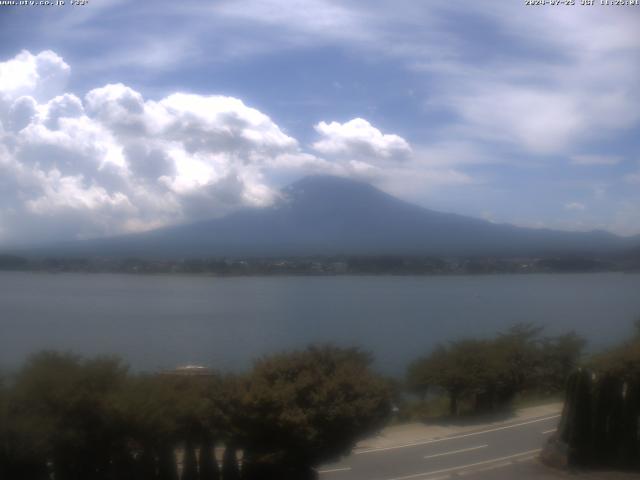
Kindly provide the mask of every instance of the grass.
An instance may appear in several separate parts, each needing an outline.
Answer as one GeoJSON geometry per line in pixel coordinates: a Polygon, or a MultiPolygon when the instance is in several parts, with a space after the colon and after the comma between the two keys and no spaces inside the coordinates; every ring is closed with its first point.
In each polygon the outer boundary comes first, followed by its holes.
{"type": "MultiPolygon", "coordinates": [[[[399,407],[398,411],[394,417],[392,424],[411,422],[417,422],[434,423],[452,419],[449,409],[449,401],[447,395],[435,395],[423,400],[414,398],[405,400],[399,407]]],[[[544,394],[537,392],[527,392],[517,395],[513,401],[498,412],[491,412],[495,414],[507,414],[516,410],[564,401],[564,393],[544,394]]],[[[459,420],[468,420],[473,418],[486,416],[489,412],[476,412],[473,408],[473,403],[469,400],[461,400],[459,404],[459,415],[454,419],[459,420]]]]}
{"type": "Polygon", "coordinates": [[[565,396],[563,392],[558,392],[550,394],[545,394],[529,392],[529,393],[518,394],[512,403],[514,409],[518,410],[518,409],[534,407],[544,405],[551,403],[564,402],[564,398],[565,396]]]}

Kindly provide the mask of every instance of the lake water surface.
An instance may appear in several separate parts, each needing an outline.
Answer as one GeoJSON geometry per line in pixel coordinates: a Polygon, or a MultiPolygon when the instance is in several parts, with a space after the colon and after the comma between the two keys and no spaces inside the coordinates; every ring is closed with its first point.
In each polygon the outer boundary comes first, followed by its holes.
{"type": "Polygon", "coordinates": [[[46,348],[71,350],[85,354],[107,353],[120,355],[136,369],[155,370],[193,362],[231,371],[248,367],[252,359],[269,352],[304,346],[311,342],[332,342],[344,345],[357,345],[374,352],[377,368],[386,373],[402,373],[407,363],[439,342],[473,336],[488,336],[517,322],[534,322],[545,326],[549,335],[573,329],[587,338],[594,349],[625,339],[635,318],[640,317],[640,274],[552,274],[467,276],[405,276],[271,277],[229,278],[174,276],[145,276],[106,274],[45,274],[0,272],[0,368],[16,368],[30,353],[46,348]]]}

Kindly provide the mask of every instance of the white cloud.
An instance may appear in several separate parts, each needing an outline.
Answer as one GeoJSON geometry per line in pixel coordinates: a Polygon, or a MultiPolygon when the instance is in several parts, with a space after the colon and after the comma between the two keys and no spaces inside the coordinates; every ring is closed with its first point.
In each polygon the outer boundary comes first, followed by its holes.
{"type": "Polygon", "coordinates": [[[268,116],[233,97],[174,93],[156,101],[145,99],[141,93],[123,84],[110,84],[90,90],[82,99],[71,93],[52,91],[49,97],[34,96],[40,89],[39,82],[54,70],[67,76],[69,67],[53,52],[36,55],[24,51],[15,58],[0,64],[0,72],[10,72],[11,79],[0,78],[0,96],[5,107],[0,134],[0,228],[5,242],[32,239],[84,238],[135,231],[222,215],[242,206],[267,206],[279,196],[269,185],[269,176],[274,174],[299,176],[310,173],[322,173],[366,179],[390,188],[402,179],[418,180],[422,186],[465,184],[469,178],[449,168],[437,169],[423,162],[416,164],[417,174],[412,173],[412,151],[407,141],[397,135],[382,132],[363,119],[357,118],[345,123],[321,122],[314,126],[320,138],[312,145],[317,154],[305,151],[268,116]],[[13,64],[27,72],[13,75],[13,64]]]}
{"type": "Polygon", "coordinates": [[[475,155],[476,160],[480,161],[481,154],[467,150],[462,145],[456,144],[421,148],[419,152],[415,153],[408,142],[399,135],[384,133],[364,119],[356,118],[344,123],[323,121],[313,126],[320,138],[311,145],[313,149],[331,162],[322,166],[327,173],[352,177],[373,183],[390,192],[405,198],[411,197],[418,198],[427,191],[440,187],[462,186],[477,182],[468,175],[453,168],[455,164],[472,163],[471,156],[475,155]],[[452,157],[464,150],[467,155],[454,161],[452,157]]]}
{"type": "MultiPolygon", "coordinates": [[[[367,2],[320,0],[285,2],[281,0],[223,0],[208,7],[193,1],[182,2],[179,6],[166,2],[152,12],[143,6],[131,6],[128,11],[133,21],[122,26],[129,49],[118,45],[102,50],[95,70],[111,71],[115,66],[145,69],[223,61],[231,57],[255,55],[295,48],[315,48],[332,45],[371,61],[401,60],[407,69],[423,72],[429,98],[424,101],[426,108],[445,108],[457,118],[455,128],[443,129],[438,141],[462,140],[500,142],[536,155],[569,155],[586,140],[610,135],[612,130],[632,128],[640,119],[637,106],[640,96],[634,82],[640,73],[640,35],[635,16],[622,9],[599,6],[567,10],[561,13],[554,9],[527,9],[519,3],[473,2],[462,10],[456,2],[433,0],[427,5],[407,0],[398,0],[392,4],[374,0],[367,2]],[[149,26],[141,32],[136,21],[142,16],[149,26]],[[216,44],[215,56],[201,46],[216,44]],[[475,28],[451,28],[470,24],[475,28]]],[[[49,37],[58,38],[80,31],[95,42],[101,39],[102,31],[92,23],[98,15],[121,8],[118,4],[101,7],[101,11],[63,14],[63,29],[43,25],[49,37]]]]}
{"type": "Polygon", "coordinates": [[[190,151],[204,151],[215,152],[220,151],[250,154],[250,160],[260,161],[260,155],[271,155],[279,152],[296,150],[297,141],[283,133],[279,127],[267,116],[255,109],[245,106],[241,100],[232,97],[191,95],[178,93],[171,95],[158,103],[168,114],[169,122],[163,126],[163,133],[168,136],[174,136],[186,139],[185,144],[190,151]]]}
{"type": "Polygon", "coordinates": [[[27,211],[40,215],[54,214],[66,209],[79,210],[89,210],[94,211],[104,207],[117,209],[122,208],[129,210],[133,208],[127,197],[121,192],[109,193],[105,188],[94,184],[86,185],[82,175],[64,176],[55,169],[48,172],[37,171],[36,175],[43,188],[42,196],[26,201],[27,211]]]}
{"type": "Polygon", "coordinates": [[[491,28],[498,38],[471,30],[449,28],[461,13],[459,5],[444,1],[430,2],[429,7],[401,0],[390,6],[380,2],[351,2],[313,1],[309,9],[287,8],[278,0],[251,0],[244,2],[223,3],[215,12],[249,22],[255,27],[269,25],[278,26],[277,34],[266,36],[258,30],[262,49],[282,49],[281,36],[288,36],[307,45],[320,45],[332,42],[361,53],[400,59],[409,70],[423,72],[430,98],[424,102],[427,109],[446,109],[457,117],[452,128],[441,128],[439,141],[496,142],[535,155],[568,155],[587,141],[610,136],[612,132],[629,129],[640,121],[640,113],[636,107],[640,99],[634,80],[640,73],[640,35],[635,17],[620,9],[600,7],[578,9],[560,13],[552,9],[524,9],[521,4],[499,5],[495,1],[465,6],[465,16],[491,28]],[[509,47],[491,48],[498,40],[509,47]]]}
{"type": "MultiPolygon", "coordinates": [[[[38,183],[55,182],[54,171],[86,190],[103,188],[107,196],[92,193],[94,211],[105,205],[104,221],[72,201],[74,212],[86,212],[87,224],[83,236],[107,229],[138,229],[224,212],[239,204],[265,204],[274,194],[268,186],[271,171],[281,180],[311,172],[338,174],[369,179],[398,193],[477,182],[478,164],[500,163],[534,164],[545,157],[569,159],[561,165],[613,165],[623,158],[589,153],[601,138],[613,143],[620,134],[622,152],[629,132],[638,127],[640,95],[634,83],[640,74],[640,34],[636,17],[623,8],[530,9],[517,2],[471,2],[462,10],[457,2],[434,0],[426,4],[407,0],[393,2],[320,0],[285,2],[281,0],[223,0],[207,6],[191,0],[179,3],[163,2],[155,9],[131,3],[112,41],[105,42],[101,17],[116,18],[122,2],[117,0],[72,14],[63,8],[31,19],[33,41],[66,46],[68,52],[82,59],[79,84],[87,85],[91,78],[135,78],[140,92],[118,83],[95,89],[82,99],[64,91],[70,68],[55,52],[22,53],[0,65],[0,139],[13,163],[1,165],[0,195],[15,188],[16,164],[24,169],[16,202],[0,203],[0,230],[9,231],[7,218],[19,218],[20,205],[40,195],[38,183]],[[400,110],[393,92],[381,91],[396,84],[415,91],[414,101],[426,109],[425,117],[409,112],[415,139],[409,149],[394,148],[388,137],[398,136],[367,124],[361,137],[345,132],[345,125],[323,117],[325,126],[337,129],[320,135],[307,152],[269,117],[230,97],[183,94],[169,95],[158,86],[175,80],[170,76],[157,80],[167,67],[190,76],[198,70],[212,76],[238,57],[288,53],[292,49],[307,49],[308,61],[319,61],[318,52],[336,54],[327,67],[340,69],[328,76],[345,87],[340,95],[348,95],[349,79],[340,77],[343,60],[373,67],[353,71],[362,75],[381,67],[392,70],[388,78],[365,80],[372,108],[384,108],[391,123],[400,110]],[[134,208],[116,215],[113,199],[116,192],[123,193],[134,208]],[[84,39],[82,52],[72,47],[79,35],[84,39]]],[[[607,186],[607,201],[611,203],[617,186],[628,188],[640,182],[636,171],[607,186]]],[[[509,183],[511,172],[504,167],[484,170],[498,180],[509,183]]]]}
{"type": "Polygon", "coordinates": [[[449,105],[455,109],[462,118],[465,136],[487,140],[518,144],[531,152],[544,154],[560,151],[568,145],[580,132],[583,127],[583,122],[578,102],[562,93],[551,93],[547,90],[530,87],[513,86],[505,83],[486,84],[481,87],[468,88],[458,93],[451,93],[448,99],[449,105]]]}
{"type": "Polygon", "coordinates": [[[27,96],[21,96],[11,102],[7,102],[8,107],[5,111],[4,120],[4,127],[9,131],[16,132],[22,129],[30,123],[37,110],[37,104],[33,97],[27,96]]]}
{"type": "Polygon", "coordinates": [[[66,93],[62,95],[57,96],[39,108],[42,122],[50,129],[55,130],[60,127],[59,122],[60,118],[78,118],[84,114],[84,109],[81,101],[76,95],[66,93]]]}
{"type": "Polygon", "coordinates": [[[342,124],[334,121],[330,123],[320,122],[314,128],[321,138],[312,145],[315,150],[325,155],[343,158],[349,160],[363,160],[373,163],[391,160],[395,161],[406,159],[411,153],[411,148],[406,140],[396,134],[384,134],[365,120],[361,118],[356,118],[342,124]]]}
{"type": "Polygon", "coordinates": [[[44,51],[35,56],[27,51],[23,51],[14,58],[4,62],[0,62],[0,131],[18,131],[30,123],[31,119],[36,113],[36,107],[39,101],[45,101],[57,94],[62,92],[66,84],[70,69],[63,59],[51,51],[44,51]]]}
{"type": "MultiPolygon", "coordinates": [[[[93,117],[112,128],[116,130],[130,128],[136,124],[144,121],[145,103],[141,94],[122,84],[110,84],[103,87],[94,89],[88,92],[85,98],[85,102],[87,111],[93,117]]],[[[140,133],[138,128],[136,133],[140,133]]]]}
{"type": "Polygon", "coordinates": [[[54,52],[48,50],[35,55],[25,50],[11,60],[0,63],[0,91],[3,98],[14,99],[26,95],[31,96],[40,101],[51,97],[64,88],[71,68],[54,52]]]}
{"type": "MultiPolygon", "coordinates": [[[[335,43],[364,55],[400,59],[412,72],[423,72],[429,95],[424,102],[426,110],[449,111],[455,118],[449,125],[440,125],[436,143],[464,142],[480,146],[485,143],[502,144],[514,151],[539,157],[569,155],[590,141],[610,137],[613,133],[631,128],[640,121],[640,97],[634,81],[640,74],[640,34],[635,17],[620,9],[597,6],[562,12],[551,9],[526,9],[520,4],[498,5],[496,1],[465,5],[465,16],[491,28],[494,33],[490,35],[462,28],[453,29],[449,26],[460,18],[460,6],[444,1],[430,2],[429,7],[401,0],[390,6],[380,2],[333,2],[329,0],[313,1],[309,9],[284,8],[280,0],[250,0],[245,2],[224,3],[216,12],[260,26],[270,25],[279,27],[275,35],[261,36],[261,48],[283,49],[282,36],[287,36],[304,45],[335,43]],[[489,48],[501,41],[506,47],[489,48]]],[[[523,155],[511,155],[508,161],[516,161],[523,155]]],[[[587,157],[574,163],[584,166],[587,157]]]]}
{"type": "Polygon", "coordinates": [[[271,0],[247,0],[243,2],[232,0],[220,2],[212,11],[217,17],[219,15],[227,21],[241,21],[272,28],[266,41],[254,39],[254,43],[250,44],[245,43],[245,52],[261,51],[272,47],[275,42],[279,47],[290,46],[314,45],[319,43],[348,42],[360,42],[369,40],[372,33],[367,25],[367,14],[350,7],[344,2],[336,2],[329,0],[297,0],[293,1],[271,0]]]}
{"type": "Polygon", "coordinates": [[[460,21],[461,9],[455,2],[433,1],[427,6],[404,0],[399,0],[392,5],[381,2],[335,2],[328,0],[305,2],[307,8],[284,6],[281,0],[237,0],[222,3],[213,13],[249,23],[243,27],[254,29],[259,50],[281,50],[288,43],[304,46],[334,44],[367,55],[399,59],[413,72],[423,72],[429,94],[426,108],[446,109],[458,117],[454,128],[442,129],[440,141],[465,140],[503,143],[534,155],[568,155],[589,140],[608,137],[612,131],[625,130],[640,122],[640,112],[636,107],[640,99],[634,80],[640,75],[640,34],[635,17],[624,10],[597,6],[562,12],[551,9],[528,9],[517,3],[482,2],[465,5],[463,21],[477,22],[478,29],[451,28],[451,23],[460,21]],[[505,47],[493,48],[500,41],[505,47]],[[278,27],[265,31],[259,27],[278,27]]]}
{"type": "Polygon", "coordinates": [[[453,62],[455,68],[446,70],[447,79],[440,102],[452,108],[461,118],[460,125],[466,136],[509,143],[533,154],[565,154],[588,141],[609,136],[614,132],[628,129],[640,120],[640,113],[636,107],[640,99],[634,80],[640,72],[638,40],[640,36],[636,23],[624,12],[599,7],[579,9],[570,13],[559,13],[545,8],[523,14],[521,4],[504,8],[483,9],[473,6],[478,17],[491,19],[501,31],[526,48],[545,47],[550,52],[545,55],[506,55],[489,58],[484,66],[471,67],[469,63],[453,62]]]}
{"type": "Polygon", "coordinates": [[[301,151],[296,140],[286,134],[266,115],[235,98],[174,93],[158,101],[145,100],[142,94],[122,84],[111,84],[90,91],[83,101],[73,94],[54,91],[43,97],[40,82],[68,73],[68,65],[51,51],[36,55],[23,52],[15,58],[0,64],[0,98],[4,107],[0,143],[1,196],[0,215],[5,240],[21,241],[30,234],[42,238],[99,236],[216,216],[243,205],[263,206],[273,201],[275,193],[263,179],[263,172],[282,163],[305,169],[310,163],[326,167],[327,162],[301,151]]]}

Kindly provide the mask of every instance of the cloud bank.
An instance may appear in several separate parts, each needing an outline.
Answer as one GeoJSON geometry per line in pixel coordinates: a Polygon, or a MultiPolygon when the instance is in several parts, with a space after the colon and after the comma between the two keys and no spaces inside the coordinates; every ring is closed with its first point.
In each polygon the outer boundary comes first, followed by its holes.
{"type": "MultiPolygon", "coordinates": [[[[164,175],[163,183],[149,180],[139,191],[162,192],[163,213],[128,215],[138,226],[184,221],[233,208],[238,204],[263,204],[276,194],[272,188],[305,173],[319,172],[362,177],[405,199],[434,208],[475,216],[490,210],[495,221],[571,229],[607,229],[625,234],[640,234],[640,224],[629,205],[640,204],[638,181],[640,94],[636,84],[640,71],[639,10],[633,6],[577,5],[564,8],[531,8],[520,2],[487,2],[344,0],[220,0],[209,6],[197,1],[138,3],[115,0],[81,9],[13,9],[0,32],[4,47],[2,95],[12,97],[4,106],[3,130],[16,136],[48,102],[61,95],[44,126],[55,131],[57,118],[71,118],[63,109],[78,111],[114,138],[137,185],[145,175],[164,175]],[[238,113],[238,118],[248,122],[246,136],[230,125],[227,134],[217,128],[230,119],[208,114],[242,99],[245,108],[258,107],[290,142],[238,113]],[[65,55],[66,64],[54,53],[12,55],[24,47],[35,53],[47,47],[65,55]],[[582,211],[563,209],[570,199],[589,207],[582,211]],[[90,99],[84,93],[107,83],[110,88],[90,99]],[[221,188],[226,170],[234,187],[221,188]],[[262,145],[255,135],[272,137],[262,145]],[[120,91],[135,84],[136,93],[120,91]],[[206,204],[205,183],[212,203],[206,204]],[[215,183],[223,194],[213,195],[215,183]],[[186,91],[201,93],[188,98],[186,91]]],[[[6,147],[15,159],[17,139],[7,139],[6,147]]],[[[134,206],[140,205],[128,191],[121,191],[134,206]]]]}
{"type": "Polygon", "coordinates": [[[391,163],[395,167],[411,158],[411,147],[401,136],[381,132],[364,119],[358,118],[343,123],[323,121],[314,126],[319,138],[307,151],[268,116],[239,99],[227,96],[174,93],[155,101],[123,84],[110,84],[91,90],[82,98],[64,90],[71,68],[52,50],[34,54],[25,51],[0,64],[0,240],[6,243],[45,241],[113,235],[219,216],[244,206],[262,207],[273,203],[279,194],[268,182],[273,173],[327,173],[354,177],[379,178],[391,163]]]}

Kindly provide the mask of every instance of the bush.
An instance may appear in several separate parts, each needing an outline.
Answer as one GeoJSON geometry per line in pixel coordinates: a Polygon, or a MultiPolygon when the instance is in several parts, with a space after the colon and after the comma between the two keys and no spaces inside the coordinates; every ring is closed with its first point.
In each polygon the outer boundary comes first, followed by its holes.
{"type": "Polygon", "coordinates": [[[221,473],[213,457],[213,448],[219,440],[226,445],[222,472],[225,480],[258,478],[285,478],[293,480],[314,477],[314,465],[348,452],[357,440],[382,425],[389,415],[391,392],[388,382],[369,371],[370,358],[358,350],[322,347],[268,357],[258,361],[250,375],[244,377],[190,376],[175,373],[158,375],[131,375],[118,359],[103,357],[86,359],[70,354],[44,352],[29,359],[12,384],[0,383],[0,479],[43,480],[53,477],[57,480],[177,480],[176,450],[183,449],[183,478],[193,480],[218,480],[221,473]],[[243,470],[239,470],[235,455],[238,449],[244,449],[243,470]]]}

